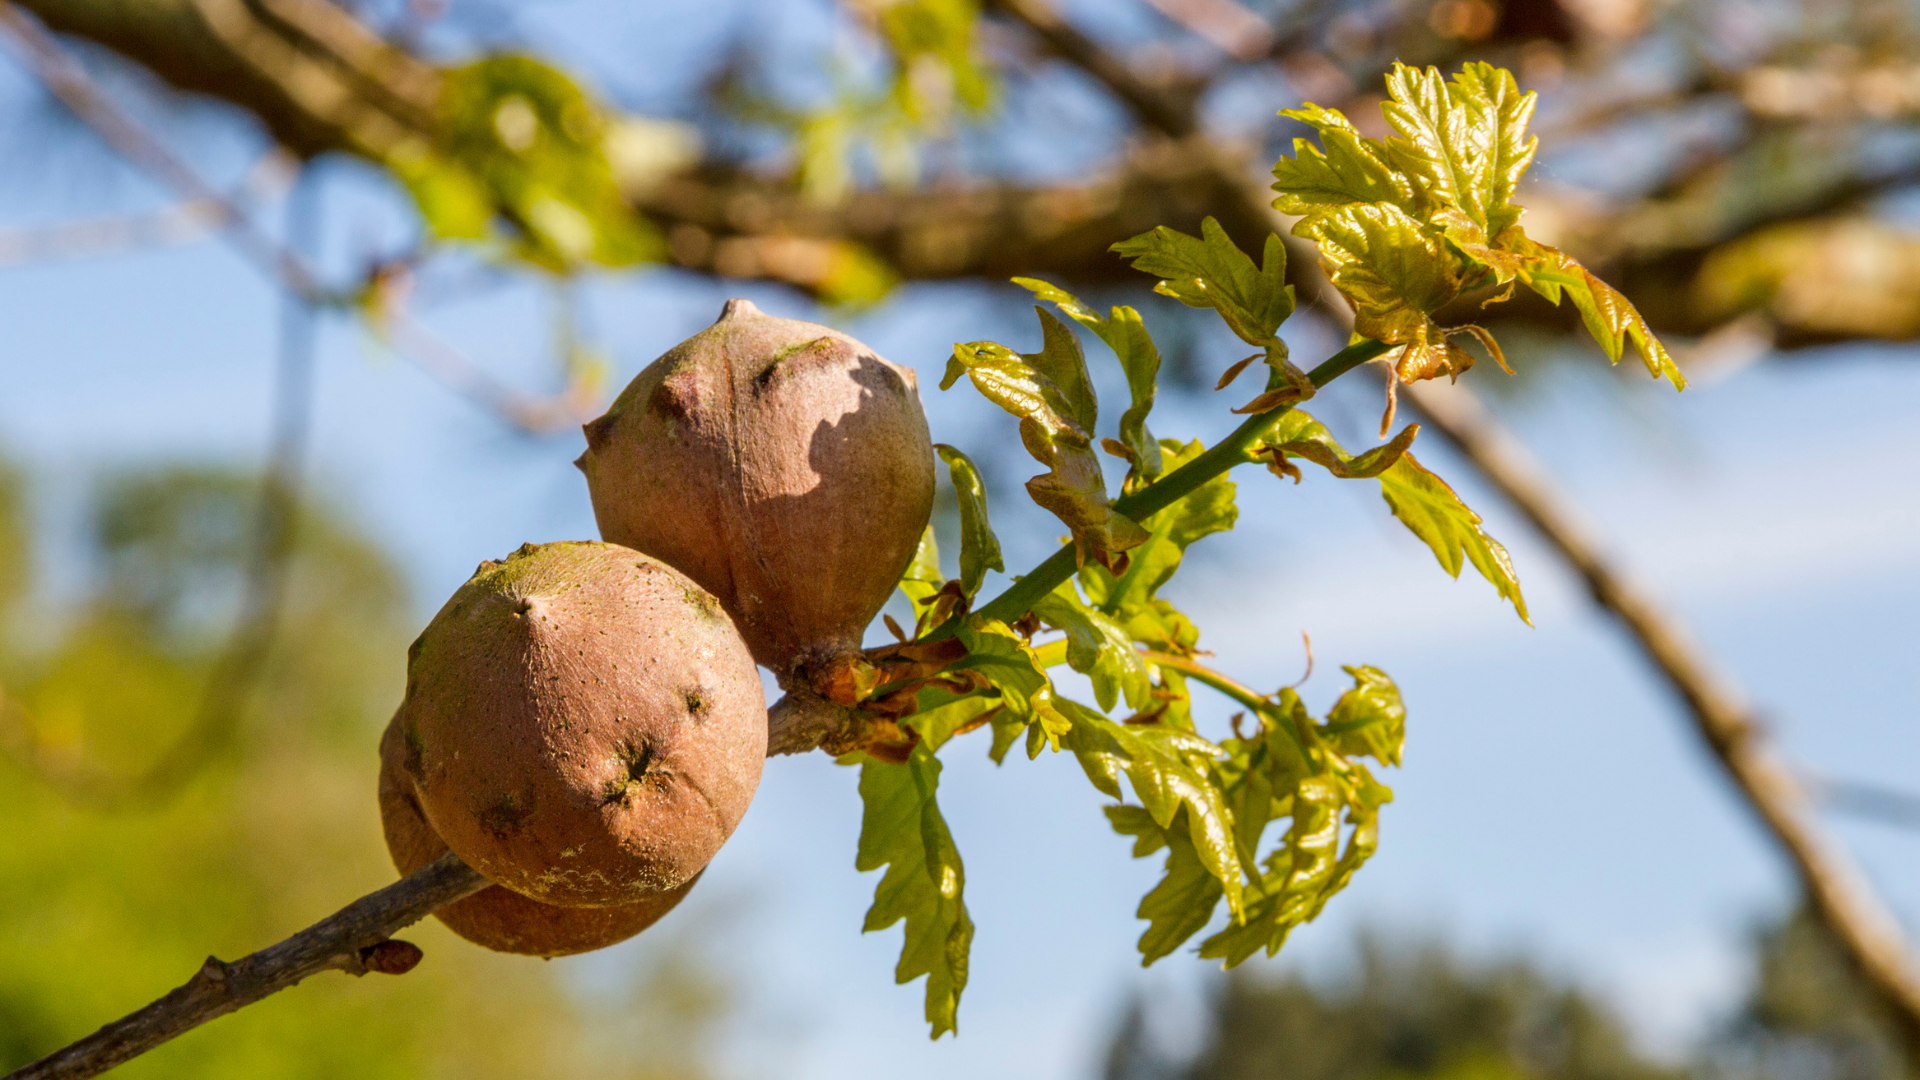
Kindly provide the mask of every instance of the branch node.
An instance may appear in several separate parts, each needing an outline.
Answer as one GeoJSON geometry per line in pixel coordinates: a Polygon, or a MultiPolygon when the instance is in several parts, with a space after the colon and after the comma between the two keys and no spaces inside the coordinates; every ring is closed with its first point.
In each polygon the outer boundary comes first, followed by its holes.
{"type": "Polygon", "coordinates": [[[419,947],[407,941],[389,938],[358,950],[359,960],[364,972],[373,972],[390,975],[400,975],[409,972],[419,964],[424,954],[419,947]]]}

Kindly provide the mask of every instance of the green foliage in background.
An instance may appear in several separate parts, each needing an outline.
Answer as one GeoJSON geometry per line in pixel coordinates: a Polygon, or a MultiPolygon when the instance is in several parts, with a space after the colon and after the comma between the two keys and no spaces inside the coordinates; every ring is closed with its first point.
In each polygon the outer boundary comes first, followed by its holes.
{"type": "Polygon", "coordinates": [[[391,157],[389,165],[413,194],[428,227],[438,239],[480,241],[492,240],[497,220],[512,227],[508,249],[517,257],[553,272],[568,272],[589,264],[617,267],[661,259],[664,249],[653,227],[631,210],[619,189],[605,151],[606,117],[570,77],[551,66],[527,56],[502,53],[445,72],[440,105],[440,143],[429,150],[417,149],[391,157]]]}
{"type": "MultiPolygon", "coordinates": [[[[11,634],[0,641],[0,705],[7,757],[0,760],[0,814],[9,832],[0,849],[0,1070],[18,1067],[179,984],[210,952],[231,960],[393,880],[373,800],[377,733],[400,695],[404,646],[416,623],[395,567],[357,531],[317,502],[304,505],[281,634],[235,739],[219,749],[175,799],[100,810],[43,780],[38,767],[82,759],[108,774],[141,770],[194,723],[202,689],[241,591],[259,480],[218,470],[170,469],[121,475],[101,484],[79,554],[94,571],[88,593],[69,603],[0,589],[11,634]]],[[[429,921],[407,933],[428,955],[406,979],[315,979],[139,1058],[115,1072],[133,1078],[364,1078],[593,1076],[691,1079],[702,1075],[699,1034],[723,1009],[712,975],[689,963],[647,969],[608,1005],[621,1015],[597,1018],[574,1006],[558,984],[564,965],[479,951],[429,921]],[[673,1053],[627,1040],[671,1029],[673,1053]]],[[[0,471],[0,568],[22,568],[29,529],[17,472],[0,471]]]]}
{"type": "Polygon", "coordinates": [[[1143,1002],[1135,1000],[1107,1053],[1105,1080],[1677,1080],[1683,1073],[1657,1065],[1636,1052],[1619,1020],[1594,997],[1551,976],[1524,958],[1491,965],[1469,964],[1440,944],[1361,937],[1357,960],[1337,983],[1319,984],[1294,975],[1279,977],[1237,974],[1219,983],[1210,1004],[1206,1039],[1190,1060],[1173,1060],[1155,1045],[1143,1002]]]}

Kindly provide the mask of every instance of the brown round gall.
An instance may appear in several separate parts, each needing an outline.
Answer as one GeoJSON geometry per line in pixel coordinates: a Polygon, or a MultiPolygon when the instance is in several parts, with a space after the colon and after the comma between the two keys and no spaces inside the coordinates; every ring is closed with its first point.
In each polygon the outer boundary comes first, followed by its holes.
{"type": "Polygon", "coordinates": [[[706,866],[742,817],[757,787],[768,739],[764,695],[750,654],[717,600],[677,570],[633,550],[599,542],[526,545],[505,560],[484,563],[444,606],[410,649],[407,694],[398,714],[403,770],[412,781],[425,820],[452,851],[495,883],[544,903],[568,907],[623,906],[681,888],[706,866]]]}
{"type": "MultiPolygon", "coordinates": [[[[698,881],[698,876],[678,888],[628,904],[603,907],[563,907],[542,903],[495,884],[434,912],[435,917],[463,939],[494,951],[546,957],[570,955],[602,948],[623,941],[648,928],[676,906],[698,881]]],[[[450,850],[426,820],[412,782],[404,768],[405,742],[397,715],[381,739],[378,797],[384,835],[395,869],[404,876],[440,857],[450,850]]]]}
{"type": "Polygon", "coordinates": [[[859,341],[821,325],[767,316],[746,300],[729,300],[718,322],[662,355],[636,377],[603,416],[585,426],[588,449],[577,463],[586,475],[603,538],[652,554],[686,573],[721,599],[759,662],[784,679],[800,666],[859,646],[863,632],[895,588],[929,519],[934,488],[934,456],[914,373],[884,360],[859,341]]]}

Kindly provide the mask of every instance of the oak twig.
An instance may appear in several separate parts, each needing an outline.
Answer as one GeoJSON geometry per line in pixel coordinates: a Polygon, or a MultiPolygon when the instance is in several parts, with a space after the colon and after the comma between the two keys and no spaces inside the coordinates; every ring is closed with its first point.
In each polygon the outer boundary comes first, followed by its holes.
{"type": "Polygon", "coordinates": [[[448,854],[387,887],[363,897],[325,919],[283,941],[228,964],[210,956],[190,980],[163,997],[80,1040],[10,1074],[0,1080],[80,1080],[100,1074],[201,1025],[328,970],[341,970],[357,976],[372,971],[401,975],[421,959],[418,948],[389,937],[437,909],[486,888],[491,883],[456,856],[448,854]]]}
{"type": "Polygon", "coordinates": [[[1860,977],[1894,1017],[1911,1059],[1920,1058],[1920,974],[1900,925],[1841,846],[1826,835],[1812,815],[1810,795],[1778,753],[1737,686],[1712,664],[1679,618],[1604,555],[1603,548],[1523,445],[1502,429],[1475,397],[1459,385],[1446,389],[1417,382],[1402,390],[1438,431],[1517,507],[1585,582],[1595,602],[1615,615],[1687,708],[1698,733],[1743,798],[1791,862],[1816,913],[1840,943],[1860,977]]]}
{"type": "MultiPolygon", "coordinates": [[[[1250,417],[1233,432],[1199,456],[1150,485],[1114,501],[1113,510],[1141,522],[1237,464],[1249,462],[1248,449],[1265,434],[1293,407],[1286,405],[1250,417]]],[[[1013,622],[1077,570],[1076,549],[1072,545],[1064,546],[992,601],[976,610],[983,617],[1013,622]]],[[[1380,356],[1392,347],[1370,339],[1346,347],[1307,374],[1315,387],[1320,389],[1359,365],[1380,356]]],[[[929,634],[931,640],[951,636],[958,624],[953,621],[929,634]]]]}

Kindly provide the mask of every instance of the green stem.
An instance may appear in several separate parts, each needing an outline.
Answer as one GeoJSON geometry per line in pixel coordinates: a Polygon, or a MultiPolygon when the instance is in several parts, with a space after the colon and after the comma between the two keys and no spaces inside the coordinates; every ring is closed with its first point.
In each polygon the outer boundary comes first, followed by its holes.
{"type": "Polygon", "coordinates": [[[1190,659],[1154,650],[1140,650],[1142,657],[1151,663],[1178,671],[1211,687],[1245,707],[1259,714],[1264,707],[1271,706],[1271,699],[1214,669],[1190,659]]]}
{"type": "MultiPolygon", "coordinates": [[[[1248,450],[1272,429],[1293,406],[1287,405],[1250,417],[1227,437],[1185,465],[1148,486],[1123,497],[1113,504],[1115,510],[1141,522],[1238,464],[1249,461],[1248,450]]],[[[1012,623],[1079,569],[1074,545],[1064,546],[988,604],[975,610],[985,617],[1012,623]]],[[[1307,374],[1316,388],[1322,388],[1351,369],[1388,351],[1392,346],[1370,339],[1348,346],[1307,374]]],[[[957,630],[958,620],[950,620],[929,635],[930,640],[950,637],[957,630]]]]}

